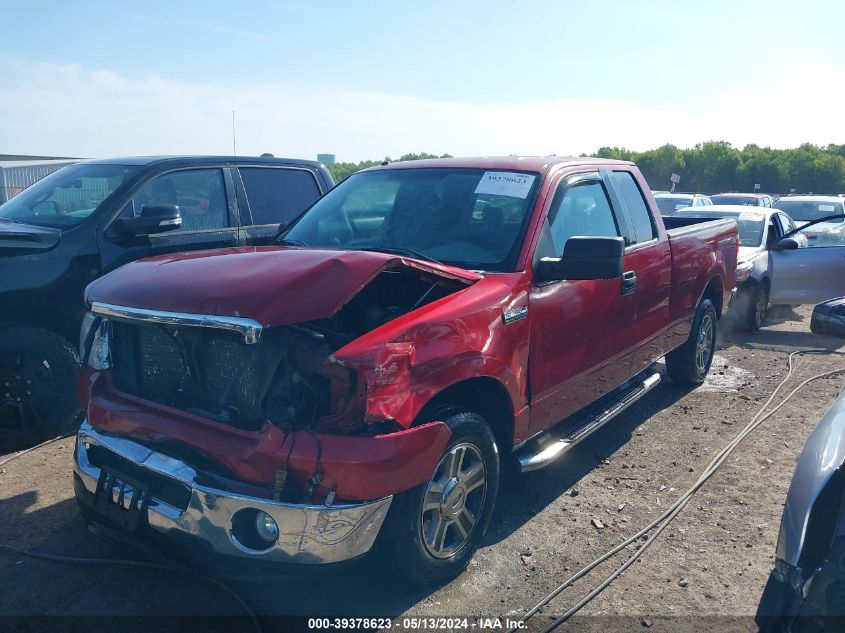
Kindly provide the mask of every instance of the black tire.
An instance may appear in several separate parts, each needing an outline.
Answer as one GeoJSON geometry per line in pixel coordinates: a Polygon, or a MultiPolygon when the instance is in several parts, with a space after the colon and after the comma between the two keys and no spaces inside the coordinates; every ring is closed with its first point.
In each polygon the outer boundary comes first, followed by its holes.
{"type": "Polygon", "coordinates": [[[757,332],[761,328],[765,321],[769,298],[769,288],[767,283],[764,281],[759,283],[755,283],[747,292],[747,300],[748,304],[747,308],[746,323],[749,330],[753,332],[757,332]]]}
{"type": "Polygon", "coordinates": [[[699,385],[704,381],[710,368],[715,349],[717,315],[713,303],[708,299],[703,299],[696,310],[690,334],[686,342],[666,356],[666,366],[669,377],[675,383],[691,385],[699,385]],[[705,333],[709,322],[710,334],[705,333]],[[704,349],[700,348],[699,343],[704,343],[704,349]],[[700,340],[704,336],[704,341],[700,340]]]}
{"type": "Polygon", "coordinates": [[[430,481],[395,496],[380,533],[377,547],[388,570],[401,581],[416,586],[424,586],[453,578],[465,570],[485,533],[494,507],[499,485],[499,457],[494,435],[483,417],[467,410],[450,408],[449,413],[438,418],[449,425],[453,434],[430,481]],[[468,491],[460,488],[468,481],[471,485],[476,479],[460,478],[471,472],[481,464],[483,484],[468,491]],[[458,462],[458,477],[448,477],[447,466],[454,463],[459,454],[470,463],[469,467],[458,462]],[[438,497],[442,502],[434,509],[423,510],[427,497],[430,506],[438,497]],[[442,533],[442,547],[438,553],[436,538],[442,533]],[[476,520],[469,525],[465,510],[476,520]],[[446,524],[441,531],[435,530],[439,518],[439,525],[446,524]]]}
{"type": "Polygon", "coordinates": [[[0,332],[0,444],[5,448],[15,447],[57,434],[69,429],[80,415],[76,399],[76,380],[80,362],[76,349],[67,340],[53,332],[41,328],[22,326],[6,326],[0,332]]]}

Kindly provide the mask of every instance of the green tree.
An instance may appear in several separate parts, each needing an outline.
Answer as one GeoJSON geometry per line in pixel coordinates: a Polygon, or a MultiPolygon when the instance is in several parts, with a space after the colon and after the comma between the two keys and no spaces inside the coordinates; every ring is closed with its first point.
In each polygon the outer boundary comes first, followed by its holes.
{"type": "Polygon", "coordinates": [[[788,189],[777,151],[751,144],[745,147],[740,153],[741,162],[735,180],[736,188],[743,191],[754,191],[754,184],[760,184],[760,192],[781,192],[788,189]]]}
{"type": "Polygon", "coordinates": [[[676,173],[682,176],[680,189],[684,191],[685,180],[683,175],[686,163],[684,153],[677,147],[671,144],[666,144],[658,148],[641,153],[635,161],[652,187],[659,189],[671,188],[671,174],[676,173]]]}
{"type": "Polygon", "coordinates": [[[696,144],[694,148],[685,152],[686,175],[686,185],[682,179],[682,189],[690,191],[713,193],[735,189],[736,185],[736,176],[740,163],[739,152],[726,141],[710,141],[696,144]]]}
{"type": "Polygon", "coordinates": [[[635,160],[637,153],[626,148],[612,147],[601,147],[595,155],[595,157],[620,160],[635,160]]]}
{"type": "MultiPolygon", "coordinates": [[[[351,162],[338,162],[327,166],[335,182],[339,183],[350,175],[358,171],[381,164],[385,162],[392,162],[391,157],[385,157],[382,161],[366,160],[357,163],[351,162]]],[[[411,153],[402,155],[399,160],[404,161],[439,158],[452,158],[451,154],[436,155],[422,152],[420,153],[411,153]]]]}

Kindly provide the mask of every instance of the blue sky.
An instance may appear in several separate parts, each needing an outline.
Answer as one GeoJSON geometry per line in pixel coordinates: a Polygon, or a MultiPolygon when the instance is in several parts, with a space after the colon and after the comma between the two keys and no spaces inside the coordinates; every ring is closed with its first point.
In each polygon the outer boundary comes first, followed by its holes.
{"type": "Polygon", "coordinates": [[[810,142],[845,142],[845,127],[839,114],[845,73],[845,5],[833,1],[633,2],[615,1],[524,3],[489,0],[485,2],[302,2],[220,2],[48,2],[2,2],[3,30],[0,39],[0,152],[90,155],[231,151],[231,111],[235,108],[240,152],[306,156],[325,150],[349,161],[419,151],[465,154],[593,151],[606,143],[644,149],[669,141],[685,145],[712,138],[779,146],[810,142]],[[811,84],[820,104],[790,86],[811,84]]]}

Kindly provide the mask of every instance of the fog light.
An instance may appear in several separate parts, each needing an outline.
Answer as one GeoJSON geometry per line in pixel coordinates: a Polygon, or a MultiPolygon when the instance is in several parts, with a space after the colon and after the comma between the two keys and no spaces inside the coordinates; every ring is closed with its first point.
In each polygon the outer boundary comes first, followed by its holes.
{"type": "Polygon", "coordinates": [[[279,534],[279,529],[275,520],[268,514],[262,511],[257,511],[255,523],[257,532],[261,539],[271,544],[277,541],[279,534]]]}

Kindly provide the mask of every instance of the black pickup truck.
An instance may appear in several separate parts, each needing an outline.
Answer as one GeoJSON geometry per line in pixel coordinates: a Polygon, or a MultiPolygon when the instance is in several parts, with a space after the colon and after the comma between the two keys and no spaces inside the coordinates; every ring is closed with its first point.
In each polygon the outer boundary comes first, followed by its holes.
{"type": "Polygon", "coordinates": [[[302,212],[334,185],[331,175],[321,163],[293,159],[232,157],[139,157],[89,161],[69,166],[49,175],[0,206],[0,445],[15,444],[62,429],[76,416],[75,375],[79,365],[77,341],[84,312],[83,291],[88,283],[125,263],[148,256],[223,247],[270,244],[280,228],[302,212]]]}

